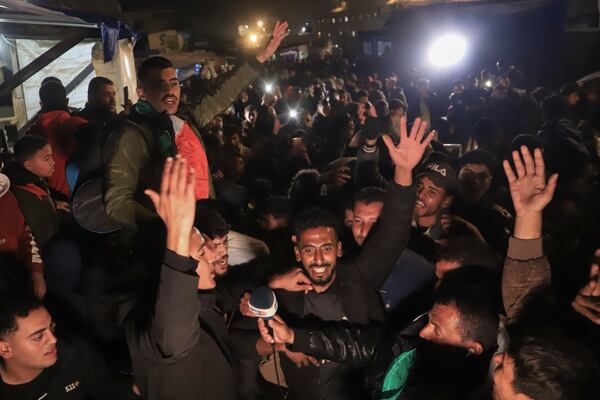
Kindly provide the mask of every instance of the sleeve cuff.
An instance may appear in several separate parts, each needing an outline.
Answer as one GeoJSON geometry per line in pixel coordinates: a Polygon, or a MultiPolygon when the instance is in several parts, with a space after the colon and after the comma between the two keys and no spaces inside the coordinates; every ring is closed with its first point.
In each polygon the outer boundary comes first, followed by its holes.
{"type": "Polygon", "coordinates": [[[309,351],[310,347],[310,337],[311,331],[307,329],[298,329],[294,328],[294,343],[289,347],[292,352],[301,352],[305,353],[309,351]]]}
{"type": "Polygon", "coordinates": [[[245,60],[251,67],[257,71],[259,71],[262,69],[263,65],[263,64],[258,61],[255,55],[253,55],[251,56],[246,58],[246,60],[245,60]]]}
{"type": "Polygon", "coordinates": [[[185,257],[178,254],[172,251],[167,249],[165,253],[164,260],[164,264],[170,268],[184,273],[194,273],[197,268],[197,261],[189,257],[185,257]]]}
{"type": "Polygon", "coordinates": [[[542,238],[534,239],[519,239],[512,237],[509,240],[509,245],[507,253],[507,257],[514,260],[527,260],[541,258],[544,256],[543,246],[543,242],[542,238]]]}

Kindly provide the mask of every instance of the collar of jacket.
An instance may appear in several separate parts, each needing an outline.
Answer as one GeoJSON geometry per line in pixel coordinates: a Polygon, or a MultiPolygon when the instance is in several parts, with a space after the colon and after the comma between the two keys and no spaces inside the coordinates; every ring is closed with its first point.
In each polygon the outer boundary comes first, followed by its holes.
{"type": "Polygon", "coordinates": [[[29,184],[33,184],[49,194],[49,188],[45,180],[35,175],[19,165],[15,161],[6,166],[5,174],[9,177],[12,185],[17,186],[25,186],[29,184]]]}
{"type": "Polygon", "coordinates": [[[175,135],[172,122],[168,115],[165,113],[158,113],[151,104],[144,100],[140,100],[135,105],[129,116],[129,119],[134,122],[145,127],[155,135],[158,139],[158,145],[163,156],[166,157],[173,156],[177,153],[174,139],[175,135]]]}

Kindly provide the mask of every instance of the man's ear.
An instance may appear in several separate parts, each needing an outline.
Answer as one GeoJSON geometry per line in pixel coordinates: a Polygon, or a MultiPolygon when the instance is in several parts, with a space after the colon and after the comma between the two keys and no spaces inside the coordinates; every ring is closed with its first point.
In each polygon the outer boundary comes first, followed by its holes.
{"type": "Polygon", "coordinates": [[[467,344],[468,354],[471,356],[481,355],[483,352],[483,345],[478,342],[472,341],[467,344]]]}
{"type": "Polygon", "coordinates": [[[447,196],[445,200],[443,201],[442,206],[444,208],[449,208],[453,201],[454,197],[452,196],[447,196]]]}
{"type": "Polygon", "coordinates": [[[342,257],[343,254],[342,243],[341,241],[338,241],[337,250],[337,256],[338,258],[342,257]]]}
{"type": "Polygon", "coordinates": [[[7,359],[12,358],[12,351],[11,347],[9,343],[4,341],[0,341],[0,357],[3,359],[7,359]]]}
{"type": "Polygon", "coordinates": [[[136,92],[139,99],[145,100],[145,97],[143,87],[142,89],[138,83],[137,89],[136,87],[136,92]]]}
{"type": "Polygon", "coordinates": [[[294,244],[293,249],[294,247],[294,252],[296,260],[296,261],[300,262],[301,261],[301,257],[300,253],[299,244],[296,235],[292,235],[291,239],[294,244]]]}
{"type": "Polygon", "coordinates": [[[26,160],[23,165],[23,166],[26,170],[30,170],[31,162],[31,160],[26,160]]]}

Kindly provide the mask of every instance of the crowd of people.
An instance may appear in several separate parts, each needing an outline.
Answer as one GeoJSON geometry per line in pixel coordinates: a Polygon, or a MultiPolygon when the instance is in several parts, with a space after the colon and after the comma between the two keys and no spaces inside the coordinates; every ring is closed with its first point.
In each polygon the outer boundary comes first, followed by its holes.
{"type": "Polygon", "coordinates": [[[115,83],[98,76],[89,83],[88,102],[83,110],[71,110],[63,82],[50,76],[39,87],[41,109],[29,131],[15,142],[12,154],[3,154],[0,178],[0,399],[291,399],[295,400],[400,399],[589,400],[600,392],[600,235],[599,227],[600,101],[596,85],[566,84],[559,90],[533,85],[517,67],[503,65],[454,81],[450,95],[438,93],[426,78],[362,73],[341,56],[295,63],[271,59],[287,32],[287,23],[278,23],[268,44],[256,57],[247,58],[208,86],[193,77],[181,83],[170,60],[156,55],[139,63],[137,100],[117,115],[115,83]],[[272,290],[279,306],[273,319],[258,319],[250,303],[252,292],[264,285],[272,290]]]}

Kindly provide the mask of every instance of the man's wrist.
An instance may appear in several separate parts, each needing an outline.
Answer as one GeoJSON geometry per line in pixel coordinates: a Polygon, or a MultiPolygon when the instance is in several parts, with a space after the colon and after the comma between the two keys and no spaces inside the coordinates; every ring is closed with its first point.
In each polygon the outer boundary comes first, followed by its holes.
{"type": "Polygon", "coordinates": [[[522,239],[527,240],[540,238],[542,235],[542,212],[517,212],[516,215],[514,232],[513,236],[517,239],[522,239]]]}
{"type": "Polygon", "coordinates": [[[172,231],[167,231],[167,249],[172,251],[180,256],[189,257],[189,232],[187,233],[176,232],[172,231]]]}
{"type": "Polygon", "coordinates": [[[289,333],[288,338],[286,341],[286,344],[291,345],[295,344],[294,343],[295,336],[294,329],[289,329],[289,333]]]}
{"type": "Polygon", "coordinates": [[[412,184],[412,169],[411,169],[396,167],[395,170],[394,180],[396,184],[403,186],[411,186],[412,184]]]}

